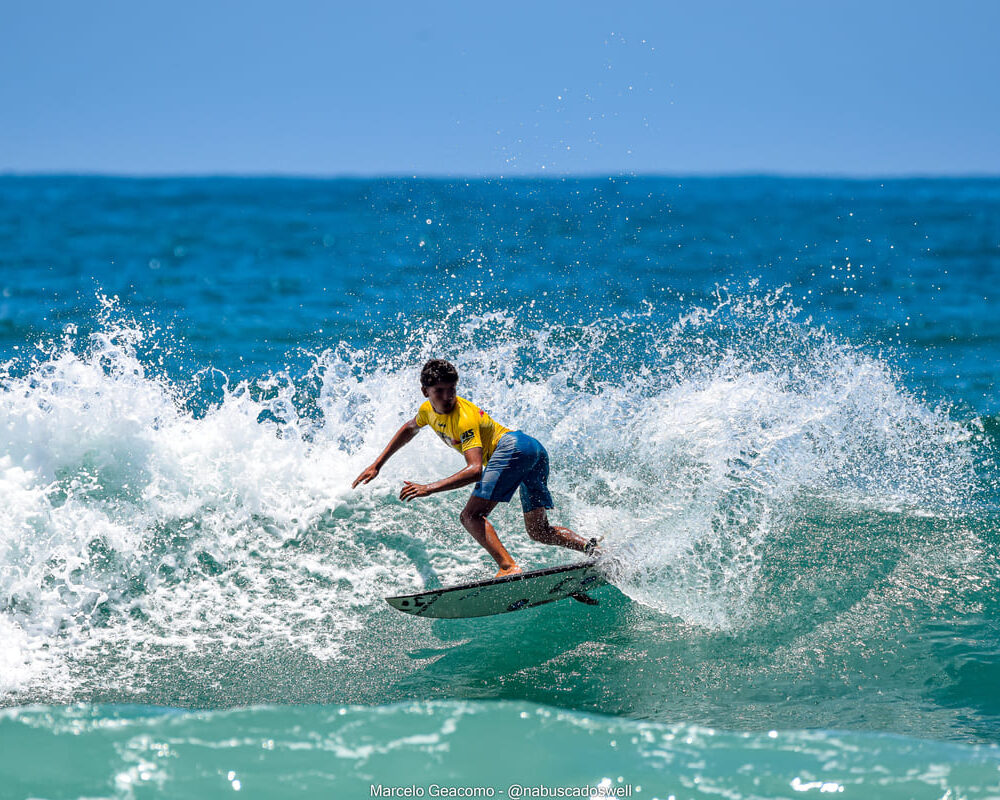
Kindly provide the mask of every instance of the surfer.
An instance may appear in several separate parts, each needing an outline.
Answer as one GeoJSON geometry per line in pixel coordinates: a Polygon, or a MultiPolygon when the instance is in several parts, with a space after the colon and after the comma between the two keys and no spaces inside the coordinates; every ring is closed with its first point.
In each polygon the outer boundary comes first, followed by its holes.
{"type": "Polygon", "coordinates": [[[429,426],[448,445],[462,453],[467,465],[455,474],[429,484],[405,481],[399,497],[403,502],[476,483],[460,516],[461,524],[498,564],[497,577],[519,573],[521,569],[503,546],[487,517],[498,502],[509,502],[518,487],[527,534],[537,542],[565,547],[591,555],[595,553],[598,539],[586,540],[567,528],[550,525],[546,511],[554,506],[547,485],[549,461],[547,452],[537,440],[519,431],[512,431],[493,420],[490,415],[456,393],[459,376],[454,366],[445,360],[433,359],[424,364],[420,377],[422,394],[427,398],[414,418],[402,425],[376,460],[355,479],[352,488],[373,480],[390,457],[413,439],[422,427],[429,426]]]}

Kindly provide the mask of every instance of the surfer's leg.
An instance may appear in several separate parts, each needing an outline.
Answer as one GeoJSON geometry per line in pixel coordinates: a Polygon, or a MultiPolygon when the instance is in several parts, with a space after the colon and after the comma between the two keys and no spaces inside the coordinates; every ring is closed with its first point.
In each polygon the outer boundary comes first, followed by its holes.
{"type": "Polygon", "coordinates": [[[460,516],[461,523],[473,537],[497,562],[499,569],[497,577],[505,575],[519,573],[521,570],[501,543],[491,523],[487,520],[487,516],[495,506],[497,502],[484,499],[473,495],[469,499],[460,516]]]}
{"type": "Polygon", "coordinates": [[[546,544],[556,545],[583,552],[587,546],[588,542],[568,528],[554,526],[549,523],[546,510],[553,507],[553,501],[547,486],[549,471],[549,462],[548,455],[543,446],[535,440],[530,439],[535,459],[531,468],[523,478],[519,490],[526,531],[533,540],[546,544]]]}
{"type": "Polygon", "coordinates": [[[545,508],[536,508],[524,513],[525,528],[529,536],[534,540],[545,544],[562,546],[582,553],[589,542],[568,528],[550,525],[545,508]]]}

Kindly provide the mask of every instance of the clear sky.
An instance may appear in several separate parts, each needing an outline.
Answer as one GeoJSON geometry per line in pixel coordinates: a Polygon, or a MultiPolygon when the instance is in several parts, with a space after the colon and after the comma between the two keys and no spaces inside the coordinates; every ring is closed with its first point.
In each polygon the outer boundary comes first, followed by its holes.
{"type": "Polygon", "coordinates": [[[652,2],[375,2],[224,0],[149,2],[93,0],[0,0],[0,172],[94,172],[128,174],[462,175],[767,173],[865,175],[1000,174],[1000,1],[915,2],[791,0],[652,2]]]}

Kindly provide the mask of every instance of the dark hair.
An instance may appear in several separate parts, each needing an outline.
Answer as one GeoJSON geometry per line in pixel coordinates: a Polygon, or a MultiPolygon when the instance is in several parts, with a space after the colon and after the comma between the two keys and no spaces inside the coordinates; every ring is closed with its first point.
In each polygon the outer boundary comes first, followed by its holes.
{"type": "Polygon", "coordinates": [[[433,359],[426,362],[422,369],[420,378],[422,387],[425,388],[441,383],[448,384],[458,384],[458,373],[455,367],[450,363],[441,359],[433,359]]]}

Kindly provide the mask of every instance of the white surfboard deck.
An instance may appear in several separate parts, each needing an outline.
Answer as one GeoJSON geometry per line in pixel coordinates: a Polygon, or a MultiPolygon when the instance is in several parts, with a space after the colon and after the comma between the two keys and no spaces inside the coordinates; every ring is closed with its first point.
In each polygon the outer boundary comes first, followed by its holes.
{"type": "Polygon", "coordinates": [[[574,594],[583,593],[607,583],[595,560],[579,563],[524,572],[514,575],[478,581],[421,593],[384,598],[392,607],[407,613],[425,617],[453,619],[494,615],[528,608],[566,598],[574,594]]]}

